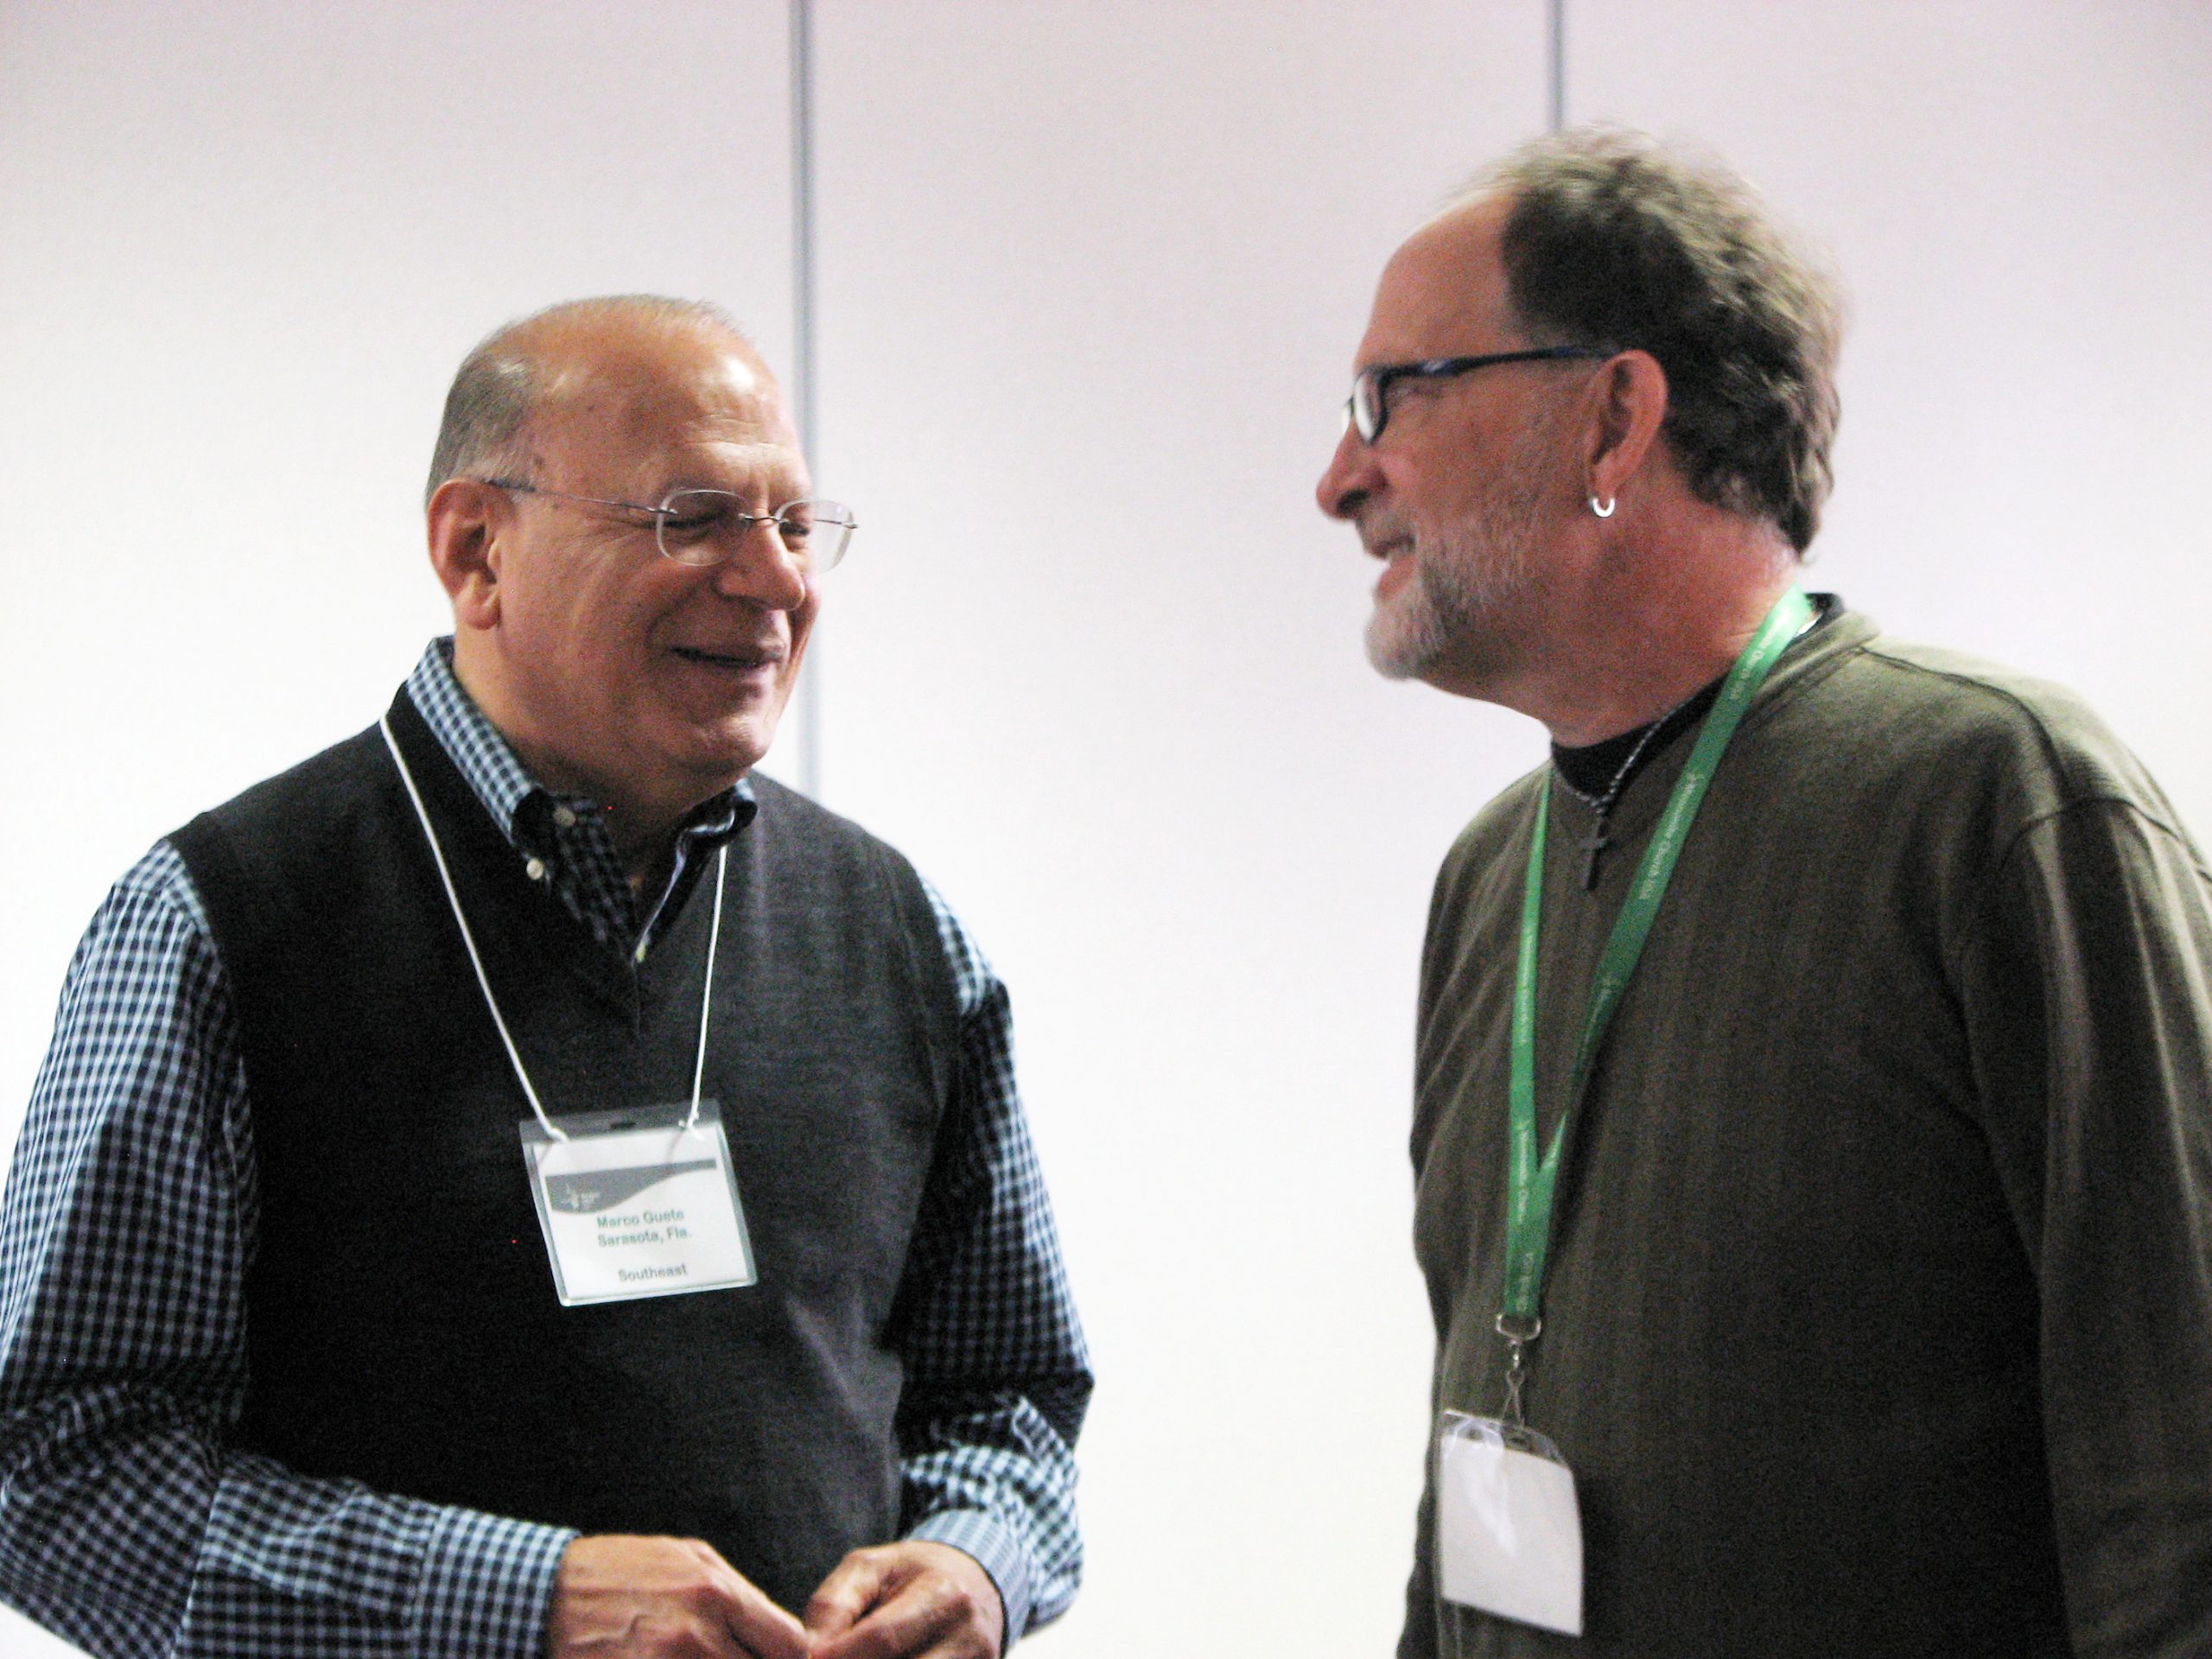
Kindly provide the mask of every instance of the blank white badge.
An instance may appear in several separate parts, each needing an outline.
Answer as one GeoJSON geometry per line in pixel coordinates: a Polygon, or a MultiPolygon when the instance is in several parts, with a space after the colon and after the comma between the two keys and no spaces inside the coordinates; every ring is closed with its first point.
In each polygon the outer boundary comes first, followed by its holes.
{"type": "Polygon", "coordinates": [[[518,1126],[560,1301],[573,1306],[747,1286],[757,1277],[724,1131],[715,1103],[702,1102],[694,1123],[690,1105],[574,1115],[560,1120],[568,1138],[555,1141],[534,1118],[518,1126]]]}
{"type": "Polygon", "coordinates": [[[1436,1554],[1440,1592],[1448,1601],[1574,1637],[1582,1634],[1583,1546],[1573,1474],[1554,1445],[1541,1435],[1498,1420],[1449,1412],[1440,1421],[1437,1446],[1436,1554]]]}

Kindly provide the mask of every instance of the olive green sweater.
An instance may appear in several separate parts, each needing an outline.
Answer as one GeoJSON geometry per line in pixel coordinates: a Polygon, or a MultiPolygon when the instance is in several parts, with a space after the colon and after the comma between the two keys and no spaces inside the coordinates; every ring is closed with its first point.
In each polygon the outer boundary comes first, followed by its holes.
{"type": "MultiPolygon", "coordinates": [[[[1847,613],[1796,642],[1764,688],[1719,769],[1569,1137],[1527,1413],[1576,1470],[1586,1548],[1586,1637],[1576,1642],[1447,1606],[1433,1592],[1427,1500],[1401,1655],[1632,1654],[1654,1659],[2212,1654],[2212,877],[2156,784],[2082,702],[2061,689],[1948,653],[1882,640],[1868,619],[1847,613]]],[[[1508,789],[1459,838],[1438,879],[1423,964],[1414,1136],[1418,1249],[1437,1324],[1436,1408],[1497,1412],[1510,1013],[1522,888],[1537,789],[1553,788],[1539,982],[1538,1110],[1548,1144],[1599,951],[1691,743],[1678,740],[1635,779],[1617,808],[1597,891],[1581,886],[1591,810],[1541,770],[1508,789]]]]}

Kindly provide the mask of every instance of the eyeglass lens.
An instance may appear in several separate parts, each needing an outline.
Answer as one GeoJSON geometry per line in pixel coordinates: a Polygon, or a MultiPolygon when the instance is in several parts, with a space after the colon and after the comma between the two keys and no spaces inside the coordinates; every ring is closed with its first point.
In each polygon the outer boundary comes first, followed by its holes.
{"type": "Polygon", "coordinates": [[[1378,383],[1380,378],[1370,372],[1359,374],[1355,379],[1349,405],[1351,423],[1363,442],[1372,443],[1379,435],[1383,421],[1382,401],[1378,383]]]}
{"type": "Polygon", "coordinates": [[[655,517],[660,550],[672,561],[690,565],[713,565],[737,556],[746,537],[760,524],[772,524],[787,554],[811,570],[827,570],[841,558],[855,524],[851,512],[839,503],[809,499],[787,504],[768,516],[747,512],[740,498],[728,492],[702,489],[677,492],[668,497],[655,517]]]}

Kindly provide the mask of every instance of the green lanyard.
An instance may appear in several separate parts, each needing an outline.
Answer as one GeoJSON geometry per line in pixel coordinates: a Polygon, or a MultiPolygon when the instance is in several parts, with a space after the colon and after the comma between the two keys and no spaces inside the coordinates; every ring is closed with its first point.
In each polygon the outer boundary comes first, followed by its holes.
{"type": "Polygon", "coordinates": [[[1599,961],[1559,1122],[1540,1164],[1538,1160],[1535,1082],[1537,957],[1550,784],[1548,775],[1539,791],[1524,895],[1512,1021],[1505,1294],[1496,1327],[1511,1349],[1506,1406],[1517,1422],[1523,1347],[1541,1332],[1541,1298],[1550,1236],[1554,1191],[1564,1141],[1595,1058],[1637,964],[1699,806],[1735,730],[1774,664],[1814,616],[1811,602],[1795,588],[1781,596],[1732,669],[1653,834],[1599,961]]]}

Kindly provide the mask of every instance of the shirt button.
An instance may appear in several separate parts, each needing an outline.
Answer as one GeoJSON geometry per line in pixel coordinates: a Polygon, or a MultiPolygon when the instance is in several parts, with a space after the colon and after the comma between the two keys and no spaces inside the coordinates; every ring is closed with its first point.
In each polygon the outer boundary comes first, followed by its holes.
{"type": "Polygon", "coordinates": [[[559,829],[567,830],[573,828],[577,821],[577,816],[572,810],[563,805],[556,808],[552,815],[553,821],[559,829]]]}
{"type": "Polygon", "coordinates": [[[543,860],[532,855],[525,863],[525,874],[533,882],[543,880],[547,874],[547,867],[543,860]]]}

